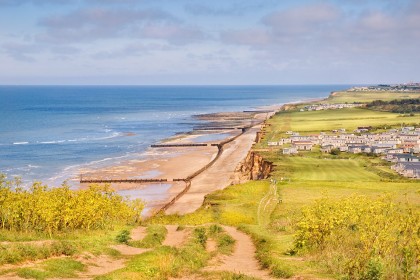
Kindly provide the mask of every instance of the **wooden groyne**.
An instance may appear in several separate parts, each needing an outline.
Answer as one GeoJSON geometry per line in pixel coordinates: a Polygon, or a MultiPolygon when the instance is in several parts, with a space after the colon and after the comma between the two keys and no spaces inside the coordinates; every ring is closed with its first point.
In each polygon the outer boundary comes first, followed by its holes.
{"type": "Polygon", "coordinates": [[[242,112],[246,113],[270,113],[274,111],[272,110],[247,110],[242,112]]]}
{"type": "MultiPolygon", "coordinates": [[[[213,165],[220,157],[222,155],[224,146],[229,143],[233,141],[242,135],[250,129],[260,123],[263,123],[263,121],[258,121],[252,120],[249,126],[241,127],[210,127],[194,128],[194,130],[234,130],[239,129],[242,131],[239,134],[218,143],[201,143],[179,144],[155,144],[150,146],[153,148],[186,147],[205,147],[210,146],[218,148],[218,151],[214,159],[212,160],[206,165],[185,178],[163,179],[108,179],[80,178],[80,183],[139,183],[154,183],[177,182],[184,182],[185,186],[183,190],[175,196],[155,213],[163,213],[167,210],[173,205],[184,195],[190,190],[193,179],[205,171],[213,165]]],[[[262,111],[257,111],[260,113],[262,111]]]]}
{"type": "Polygon", "coordinates": [[[178,180],[184,180],[182,179],[175,179],[171,180],[167,179],[88,179],[90,178],[85,179],[81,178],[80,181],[80,183],[155,183],[168,182],[178,180]]]}
{"type": "Polygon", "coordinates": [[[232,130],[241,129],[237,127],[196,127],[192,129],[195,131],[200,130],[232,130]]]}
{"type": "Polygon", "coordinates": [[[206,143],[198,143],[194,144],[154,144],[150,146],[153,148],[159,148],[176,147],[201,147],[210,146],[210,144],[206,143]]]}

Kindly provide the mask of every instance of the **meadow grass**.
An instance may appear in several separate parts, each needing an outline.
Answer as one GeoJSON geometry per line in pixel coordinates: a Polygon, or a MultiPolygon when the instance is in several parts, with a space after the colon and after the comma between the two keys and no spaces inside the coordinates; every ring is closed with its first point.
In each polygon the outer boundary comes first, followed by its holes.
{"type": "Polygon", "coordinates": [[[368,171],[364,168],[364,163],[362,160],[350,159],[324,159],[305,157],[290,157],[290,163],[293,167],[294,173],[292,177],[293,180],[314,181],[360,181],[364,182],[369,181],[379,181],[380,177],[376,174],[368,171]]]}
{"type": "MultiPolygon", "coordinates": [[[[254,238],[258,248],[259,258],[265,266],[270,268],[274,275],[285,277],[289,274],[310,275],[316,275],[324,277],[341,277],[336,274],[337,270],[325,268],[325,264],[320,265],[313,261],[314,255],[310,254],[303,254],[299,260],[292,256],[285,259],[285,255],[293,253],[296,230],[295,226],[301,216],[301,212],[303,208],[313,204],[318,199],[327,197],[333,201],[339,201],[355,195],[362,195],[370,199],[377,199],[385,194],[389,194],[389,199],[397,203],[407,203],[413,206],[414,211],[420,209],[419,181],[406,179],[397,174],[389,168],[389,164],[377,157],[373,157],[343,153],[338,156],[320,153],[319,148],[315,148],[313,152],[303,152],[295,156],[288,156],[280,154],[280,150],[268,152],[262,152],[264,158],[273,162],[275,167],[271,175],[280,182],[279,189],[281,201],[270,216],[271,223],[265,228],[250,225],[244,227],[254,238]]],[[[267,141],[276,141],[286,136],[285,132],[289,130],[301,132],[305,135],[341,128],[351,131],[360,126],[378,126],[386,124],[388,126],[398,126],[404,123],[419,124],[418,115],[406,117],[394,113],[380,112],[359,108],[351,109],[302,112],[294,111],[286,111],[278,113],[268,121],[270,125],[266,127],[264,140],[257,146],[263,148],[267,147],[267,141]]],[[[368,101],[364,98],[379,99],[379,96],[368,95],[364,96],[355,96],[361,101],[368,101]]],[[[330,252],[323,255],[324,259],[334,255],[332,247],[330,252]]],[[[413,98],[410,94],[406,98],[413,98]]],[[[390,99],[397,99],[393,95],[390,99]]],[[[342,98],[339,102],[344,102],[342,98]]]]}
{"type": "MultiPolygon", "coordinates": [[[[205,249],[205,245],[207,238],[206,228],[202,227],[196,227],[193,231],[188,241],[180,248],[165,246],[159,246],[150,251],[144,253],[133,257],[127,262],[127,266],[119,270],[97,278],[95,279],[166,279],[170,277],[174,277],[196,273],[200,268],[204,267],[210,258],[210,254],[205,249]]],[[[153,225],[154,229],[159,226],[153,225]]]]}
{"type": "Polygon", "coordinates": [[[268,121],[269,125],[266,130],[266,135],[264,143],[268,141],[278,141],[279,138],[286,137],[285,132],[289,130],[301,132],[304,135],[318,133],[322,131],[327,132],[338,129],[343,128],[351,132],[361,126],[377,126],[381,125],[396,126],[400,126],[404,124],[419,124],[419,115],[409,116],[405,116],[395,113],[374,111],[362,108],[349,108],[347,109],[315,111],[282,111],[276,114],[273,118],[268,121]]]}
{"type": "Polygon", "coordinates": [[[340,103],[367,102],[371,102],[377,100],[389,101],[397,99],[405,99],[420,98],[420,93],[418,92],[360,92],[349,92],[344,91],[340,92],[336,92],[332,95],[329,96],[326,100],[327,103],[340,103]]]}
{"type": "Polygon", "coordinates": [[[264,196],[269,189],[269,182],[265,181],[251,181],[243,184],[231,186],[223,190],[217,191],[206,196],[202,207],[192,213],[184,215],[158,215],[147,221],[152,224],[168,224],[191,225],[199,225],[218,222],[223,224],[235,226],[246,223],[249,224],[258,224],[258,216],[257,212],[259,202],[264,196]]]}
{"type": "Polygon", "coordinates": [[[137,241],[127,241],[130,246],[142,248],[153,248],[161,245],[162,243],[165,239],[167,233],[167,229],[164,226],[160,225],[151,225],[147,227],[147,233],[145,237],[141,240],[137,241]]]}
{"type": "Polygon", "coordinates": [[[68,241],[53,241],[55,242],[48,243],[41,245],[27,244],[21,243],[13,243],[5,245],[0,245],[0,265],[5,264],[14,264],[19,263],[25,261],[32,261],[49,258],[49,257],[65,255],[68,256],[74,255],[78,250],[76,245],[68,241]]]}
{"type": "Polygon", "coordinates": [[[77,261],[73,260],[69,258],[61,258],[59,259],[53,259],[42,262],[42,263],[30,268],[21,268],[17,270],[17,275],[22,278],[33,279],[41,280],[49,278],[70,278],[77,277],[77,273],[81,272],[85,270],[85,265],[77,261]]]}

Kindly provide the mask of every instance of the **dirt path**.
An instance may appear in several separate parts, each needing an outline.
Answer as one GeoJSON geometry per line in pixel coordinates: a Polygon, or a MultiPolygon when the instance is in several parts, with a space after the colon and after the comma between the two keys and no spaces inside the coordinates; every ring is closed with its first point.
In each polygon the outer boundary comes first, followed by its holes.
{"type": "Polygon", "coordinates": [[[218,259],[216,264],[205,268],[204,270],[211,271],[227,271],[246,275],[251,276],[262,279],[275,279],[270,277],[268,271],[262,270],[258,262],[255,257],[255,253],[256,249],[250,237],[244,233],[240,232],[236,228],[225,226],[223,226],[224,230],[236,240],[235,248],[233,254],[228,256],[223,256],[218,259]]]}
{"type": "Polygon", "coordinates": [[[178,247],[182,246],[187,239],[190,233],[190,230],[186,229],[181,230],[177,230],[178,226],[179,225],[167,225],[166,227],[167,231],[168,231],[165,239],[163,243],[163,245],[167,246],[178,247]]]}
{"type": "Polygon", "coordinates": [[[125,265],[126,259],[115,259],[111,257],[106,255],[101,255],[97,256],[89,255],[90,259],[85,259],[79,258],[78,260],[86,265],[86,271],[80,274],[78,278],[81,279],[90,279],[96,276],[103,275],[114,271],[123,268],[125,265]]]}
{"type": "Polygon", "coordinates": [[[225,145],[222,154],[216,162],[210,167],[191,181],[191,189],[166,211],[166,214],[184,214],[193,212],[201,206],[204,200],[205,195],[224,188],[230,185],[233,180],[236,167],[246,156],[248,152],[251,148],[256,136],[256,132],[259,131],[259,126],[255,126],[233,141],[225,145]]]}
{"type": "Polygon", "coordinates": [[[130,236],[132,241],[137,241],[141,240],[145,237],[147,233],[146,231],[146,227],[140,227],[142,226],[134,228],[130,233],[130,236]]]}
{"type": "MultiPolygon", "coordinates": [[[[90,253],[86,253],[74,259],[86,265],[86,270],[82,273],[78,274],[77,278],[71,278],[74,279],[93,279],[94,277],[109,273],[122,268],[125,266],[126,259],[115,259],[111,257],[106,255],[102,255],[96,256],[90,253]]],[[[0,271],[5,270],[14,270],[20,268],[27,268],[42,269],[41,263],[47,260],[63,258],[61,257],[54,257],[50,258],[36,261],[23,263],[18,265],[9,265],[1,266],[0,271]]],[[[0,279],[11,280],[16,280],[27,279],[17,276],[15,271],[12,271],[3,275],[0,275],[0,279]]],[[[66,278],[50,278],[51,280],[58,279],[68,279],[66,278]]]]}

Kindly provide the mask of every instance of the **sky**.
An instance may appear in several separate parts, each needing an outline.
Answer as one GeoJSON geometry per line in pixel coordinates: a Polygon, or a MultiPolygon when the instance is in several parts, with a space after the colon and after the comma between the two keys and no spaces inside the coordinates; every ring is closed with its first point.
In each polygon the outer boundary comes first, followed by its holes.
{"type": "Polygon", "coordinates": [[[420,82],[420,0],[214,0],[210,1],[194,0],[0,0],[0,84],[28,85],[51,84],[88,85],[231,85],[332,84],[366,84],[420,82]]]}

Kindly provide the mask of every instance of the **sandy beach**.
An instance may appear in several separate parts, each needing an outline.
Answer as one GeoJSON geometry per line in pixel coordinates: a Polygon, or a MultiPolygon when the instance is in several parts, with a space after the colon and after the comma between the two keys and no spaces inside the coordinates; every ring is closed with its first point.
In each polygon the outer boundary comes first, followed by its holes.
{"type": "MultiPolygon", "coordinates": [[[[80,171],[84,179],[104,180],[115,179],[167,179],[169,182],[159,183],[112,183],[112,187],[123,195],[131,197],[144,199],[147,204],[147,211],[146,216],[151,215],[166,205],[186,187],[186,182],[174,182],[174,179],[184,179],[189,177],[212,162],[212,165],[192,179],[190,189],[165,211],[169,214],[177,213],[182,214],[193,212],[202,205],[205,195],[228,186],[233,182],[235,170],[238,165],[246,156],[255,140],[257,131],[259,131],[261,123],[280,107],[276,106],[271,108],[269,113],[266,109],[262,113],[254,112],[240,112],[208,114],[195,117],[202,121],[193,131],[162,140],[161,145],[207,144],[207,146],[182,147],[165,147],[149,148],[141,159],[130,160],[119,164],[97,169],[85,169],[80,171]],[[219,157],[215,160],[218,153],[218,144],[234,139],[224,145],[219,157]],[[249,127],[245,132],[241,129],[245,127],[249,127]]],[[[80,188],[85,188],[88,184],[81,184],[80,188]]]]}

